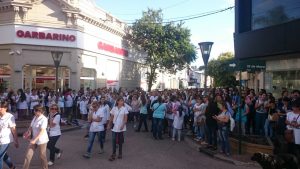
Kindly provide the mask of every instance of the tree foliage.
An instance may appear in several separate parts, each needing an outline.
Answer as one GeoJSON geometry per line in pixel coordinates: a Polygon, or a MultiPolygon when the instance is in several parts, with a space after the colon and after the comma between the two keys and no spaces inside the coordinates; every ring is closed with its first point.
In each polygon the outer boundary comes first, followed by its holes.
{"type": "Polygon", "coordinates": [[[196,59],[196,54],[195,47],[191,44],[190,39],[191,34],[189,29],[183,27],[183,23],[176,24],[170,23],[164,24],[163,19],[162,10],[156,10],[148,9],[148,11],[144,12],[141,18],[137,20],[130,28],[131,32],[128,34],[127,39],[131,46],[143,51],[147,52],[147,57],[143,59],[146,67],[150,68],[150,72],[148,72],[147,80],[148,82],[148,90],[150,91],[152,86],[156,79],[157,74],[156,71],[159,70],[166,71],[172,73],[176,73],[176,71],[181,70],[188,64],[196,59]]]}
{"type": "Polygon", "coordinates": [[[234,72],[230,72],[226,66],[228,66],[228,64],[227,63],[234,58],[233,53],[229,52],[224,53],[220,54],[218,58],[213,60],[209,61],[207,70],[207,74],[212,77],[214,78],[214,86],[217,87],[235,87],[237,84],[236,78],[234,72]]]}

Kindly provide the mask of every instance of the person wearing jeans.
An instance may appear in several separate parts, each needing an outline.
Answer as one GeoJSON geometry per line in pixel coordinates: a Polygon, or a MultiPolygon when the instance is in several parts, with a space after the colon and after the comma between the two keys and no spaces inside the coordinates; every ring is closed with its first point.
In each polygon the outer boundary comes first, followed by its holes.
{"type": "Polygon", "coordinates": [[[17,147],[19,146],[18,139],[16,129],[16,125],[14,116],[11,114],[7,112],[8,107],[8,103],[6,102],[1,102],[0,105],[0,136],[1,134],[0,141],[0,169],[4,168],[3,167],[3,161],[11,168],[15,168],[11,162],[6,152],[8,148],[10,143],[13,142],[15,143],[15,147],[19,148],[17,147]]]}
{"type": "Polygon", "coordinates": [[[105,151],[103,150],[104,146],[104,142],[103,144],[104,138],[104,124],[105,118],[104,120],[105,115],[103,109],[99,108],[99,106],[97,102],[93,102],[92,105],[92,111],[88,116],[88,120],[91,124],[90,125],[89,136],[87,152],[82,156],[89,159],[91,156],[91,152],[96,135],[98,135],[98,140],[100,147],[99,155],[100,154],[101,154],[105,151]]]}
{"type": "Polygon", "coordinates": [[[153,104],[152,109],[154,110],[153,115],[153,135],[154,139],[163,139],[162,136],[162,125],[165,115],[166,110],[166,106],[163,102],[162,104],[162,98],[160,95],[157,100],[157,103],[153,104]]]}
{"type": "Polygon", "coordinates": [[[223,153],[227,155],[228,157],[230,154],[229,137],[230,118],[230,113],[227,109],[227,106],[225,102],[221,103],[221,113],[217,116],[212,117],[217,121],[218,125],[219,137],[221,144],[221,153],[223,153]]]}
{"type": "Polygon", "coordinates": [[[255,134],[263,136],[265,135],[264,126],[265,128],[265,123],[267,119],[268,115],[267,111],[267,107],[268,103],[266,98],[266,94],[264,93],[262,94],[261,94],[259,98],[256,102],[255,107],[256,108],[255,123],[256,128],[255,129],[255,134]]]}
{"type": "Polygon", "coordinates": [[[29,169],[30,167],[30,163],[35,150],[38,149],[42,165],[41,169],[48,169],[47,157],[46,156],[47,142],[49,141],[47,132],[46,131],[48,123],[47,116],[46,118],[43,114],[43,108],[41,105],[37,105],[33,107],[33,108],[35,115],[28,130],[24,133],[24,138],[30,140],[30,142],[26,153],[24,162],[23,167],[23,169],[29,169]],[[32,134],[32,140],[30,137],[32,134]]]}
{"type": "Polygon", "coordinates": [[[47,147],[50,151],[50,160],[48,163],[49,166],[52,166],[54,163],[55,158],[55,154],[57,154],[57,159],[61,158],[62,150],[59,149],[55,147],[56,144],[61,135],[61,131],[60,126],[61,116],[59,112],[58,113],[59,109],[58,105],[54,104],[52,104],[49,111],[50,111],[48,118],[49,122],[49,141],[47,145],[47,147]]]}
{"type": "Polygon", "coordinates": [[[145,94],[141,95],[141,103],[140,114],[140,118],[138,128],[136,131],[137,132],[139,132],[142,126],[142,124],[144,124],[145,130],[147,133],[148,131],[147,118],[148,114],[147,105],[147,101],[145,95],[143,95],[145,94]]]}
{"type": "Polygon", "coordinates": [[[111,115],[110,120],[108,125],[108,129],[111,129],[112,127],[112,139],[113,151],[111,156],[109,159],[109,161],[114,161],[116,158],[116,154],[117,146],[118,144],[119,152],[118,159],[122,159],[123,152],[122,151],[122,146],[124,142],[124,133],[126,130],[126,125],[128,118],[128,109],[125,107],[124,100],[122,97],[118,98],[116,102],[116,106],[112,109],[110,113],[111,115]],[[113,124],[113,128],[112,126],[113,124]]]}

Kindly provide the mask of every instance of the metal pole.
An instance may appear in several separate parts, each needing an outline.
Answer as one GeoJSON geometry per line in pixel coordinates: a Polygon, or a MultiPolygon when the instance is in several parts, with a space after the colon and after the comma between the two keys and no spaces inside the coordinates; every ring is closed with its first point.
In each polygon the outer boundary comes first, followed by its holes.
{"type": "Polygon", "coordinates": [[[241,77],[242,77],[241,74],[241,72],[242,74],[241,69],[239,65],[239,70],[240,68],[239,73],[239,97],[238,104],[239,120],[239,153],[241,156],[242,152],[242,135],[241,128],[242,114],[240,104],[241,106],[241,98],[242,100],[241,89],[242,84],[241,77]]]}
{"type": "Polygon", "coordinates": [[[57,98],[58,96],[58,70],[59,66],[57,65],[55,65],[56,69],[56,83],[55,87],[56,91],[55,90],[56,96],[57,98]]]}
{"type": "Polygon", "coordinates": [[[204,90],[206,94],[207,86],[207,64],[206,63],[205,68],[204,77],[205,75],[204,84],[204,90]]]}

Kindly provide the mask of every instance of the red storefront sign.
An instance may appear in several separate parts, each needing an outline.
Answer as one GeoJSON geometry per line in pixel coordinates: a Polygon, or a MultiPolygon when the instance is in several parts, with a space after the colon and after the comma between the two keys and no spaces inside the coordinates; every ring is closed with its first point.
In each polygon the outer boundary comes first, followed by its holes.
{"type": "Polygon", "coordinates": [[[128,51],[125,49],[119,48],[109,44],[102,42],[98,42],[98,49],[107,51],[113,53],[123,56],[128,57],[128,51]]]}
{"type": "Polygon", "coordinates": [[[38,32],[36,31],[28,31],[18,30],[16,33],[17,37],[22,38],[36,39],[45,40],[62,41],[72,42],[76,41],[76,36],[74,35],[65,34],[57,33],[38,32]]]}

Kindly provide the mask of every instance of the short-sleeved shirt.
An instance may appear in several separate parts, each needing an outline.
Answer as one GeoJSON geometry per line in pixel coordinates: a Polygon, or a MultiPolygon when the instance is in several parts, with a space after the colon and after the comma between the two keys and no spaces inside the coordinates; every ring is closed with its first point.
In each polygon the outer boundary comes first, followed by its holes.
{"type": "MultiPolygon", "coordinates": [[[[40,115],[39,117],[34,116],[34,117],[31,123],[32,131],[32,135],[34,139],[39,133],[41,129],[45,129],[46,131],[48,124],[48,120],[44,115],[40,115]]],[[[38,145],[47,143],[49,141],[47,132],[43,132],[43,133],[37,141],[36,144],[38,145]]]]}
{"type": "Polygon", "coordinates": [[[103,111],[100,111],[98,108],[98,111],[94,112],[92,112],[92,118],[94,119],[101,118],[101,120],[102,121],[98,122],[93,121],[90,126],[90,130],[88,131],[93,132],[105,131],[104,130],[104,116],[105,116],[103,111]]]}
{"type": "Polygon", "coordinates": [[[105,104],[103,107],[103,105],[99,107],[98,111],[102,111],[100,112],[104,114],[103,120],[103,124],[106,124],[109,119],[110,115],[109,112],[110,114],[109,110],[109,108],[110,110],[109,105],[105,104]]]}
{"type": "Polygon", "coordinates": [[[55,126],[54,127],[50,127],[49,130],[49,135],[50,137],[54,136],[58,136],[61,135],[61,127],[60,129],[61,116],[60,114],[56,114],[51,117],[52,119],[53,117],[53,123],[55,123],[55,126]]]}
{"type": "Polygon", "coordinates": [[[30,109],[33,109],[33,107],[39,104],[39,101],[36,101],[39,99],[38,95],[31,95],[30,98],[30,109]]]}
{"type": "Polygon", "coordinates": [[[153,113],[153,117],[156,118],[164,119],[166,110],[166,105],[163,103],[155,103],[152,108],[153,108],[154,112],[153,113]]]}
{"type": "Polygon", "coordinates": [[[124,107],[119,108],[117,107],[113,107],[113,108],[110,113],[110,114],[114,116],[113,121],[114,126],[112,130],[114,132],[122,132],[126,131],[126,124],[123,129],[122,131],[121,128],[121,127],[124,123],[125,116],[128,114],[128,110],[127,108],[123,106],[124,107]]]}
{"type": "MultiPolygon", "coordinates": [[[[295,123],[300,124],[300,115],[293,112],[289,112],[287,115],[286,120],[290,122],[297,122],[295,123]]],[[[294,134],[295,144],[296,144],[300,145],[300,128],[294,128],[288,125],[287,128],[288,129],[293,130],[294,134]]]]}
{"type": "Polygon", "coordinates": [[[16,127],[15,119],[13,115],[9,113],[5,113],[0,119],[0,145],[7,144],[13,142],[13,136],[11,130],[11,128],[16,127]]]}

